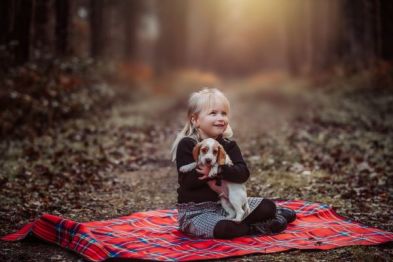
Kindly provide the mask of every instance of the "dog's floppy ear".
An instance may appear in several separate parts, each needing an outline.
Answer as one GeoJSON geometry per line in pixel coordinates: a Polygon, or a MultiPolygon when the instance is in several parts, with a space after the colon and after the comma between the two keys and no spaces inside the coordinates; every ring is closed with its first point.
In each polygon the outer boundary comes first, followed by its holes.
{"type": "Polygon", "coordinates": [[[193,149],[193,157],[195,161],[197,161],[199,156],[200,150],[202,143],[197,143],[193,149]]]}
{"type": "Polygon", "coordinates": [[[220,165],[224,165],[225,163],[226,157],[226,153],[222,145],[219,145],[218,152],[218,164],[220,165]]]}

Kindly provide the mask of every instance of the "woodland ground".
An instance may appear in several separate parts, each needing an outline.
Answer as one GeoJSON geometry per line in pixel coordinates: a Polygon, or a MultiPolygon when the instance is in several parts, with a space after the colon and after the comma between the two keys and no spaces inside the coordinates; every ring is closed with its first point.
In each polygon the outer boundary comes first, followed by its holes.
{"type": "MultiPolygon", "coordinates": [[[[332,205],[338,213],[356,221],[393,232],[393,87],[391,81],[376,81],[374,74],[367,72],[348,77],[336,78],[327,82],[298,80],[263,76],[240,80],[225,80],[219,85],[229,98],[232,109],[231,124],[235,133],[234,139],[238,142],[252,175],[247,185],[249,195],[271,198],[298,199],[321,202],[332,205]]],[[[132,89],[100,87],[108,103],[96,102],[98,106],[79,117],[71,117],[53,124],[37,133],[3,139],[0,143],[0,236],[14,231],[44,212],[62,216],[81,222],[108,219],[144,210],[174,208],[176,201],[177,173],[170,160],[169,149],[177,130],[182,127],[186,109],[186,99],[191,89],[205,83],[206,79],[197,80],[178,78],[170,83],[172,94],[161,93],[165,86],[155,88],[153,92],[145,92],[142,87],[132,89]]],[[[340,248],[327,251],[292,251],[266,255],[255,255],[225,259],[219,261],[332,261],[387,261],[393,258],[392,243],[378,246],[360,246],[340,248]]],[[[0,242],[0,261],[83,261],[81,257],[71,252],[34,239],[12,243],[0,242]]],[[[214,84],[220,79],[206,77],[214,84]]]]}

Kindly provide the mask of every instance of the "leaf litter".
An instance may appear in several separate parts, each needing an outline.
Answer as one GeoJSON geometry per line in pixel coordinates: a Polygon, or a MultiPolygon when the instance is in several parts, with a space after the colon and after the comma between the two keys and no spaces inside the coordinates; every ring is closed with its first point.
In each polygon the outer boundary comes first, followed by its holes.
{"type": "MultiPolygon", "coordinates": [[[[304,199],[330,204],[341,214],[357,221],[393,232],[392,216],[393,120],[391,106],[393,95],[391,87],[362,86],[372,76],[365,74],[331,81],[327,86],[315,87],[309,82],[286,81],[267,89],[262,84],[248,81],[226,82],[222,85],[231,102],[231,124],[235,132],[235,137],[252,174],[247,186],[249,195],[271,198],[304,199]]],[[[176,133],[182,126],[186,109],[181,97],[167,96],[122,97],[122,103],[117,103],[116,89],[112,88],[94,101],[91,111],[59,121],[38,132],[26,132],[31,135],[10,136],[0,142],[1,154],[0,167],[1,203],[0,213],[1,235],[11,232],[45,212],[69,218],[80,222],[113,218],[138,211],[175,207],[177,182],[176,171],[169,155],[169,149],[176,133]],[[105,106],[97,102],[106,97],[105,106]]],[[[350,247],[326,251],[305,252],[296,250],[283,253],[230,258],[221,261],[258,261],[262,258],[267,261],[340,260],[388,260],[393,254],[391,246],[350,247]]],[[[28,240],[22,243],[1,243],[0,259],[11,261],[42,261],[43,256],[48,261],[79,261],[79,257],[72,253],[40,242],[28,240]]]]}

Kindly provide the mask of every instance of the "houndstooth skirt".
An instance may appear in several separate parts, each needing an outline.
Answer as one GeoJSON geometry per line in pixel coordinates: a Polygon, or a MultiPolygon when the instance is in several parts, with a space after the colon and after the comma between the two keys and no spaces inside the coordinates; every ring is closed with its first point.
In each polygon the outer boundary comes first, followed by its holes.
{"type": "MultiPolygon", "coordinates": [[[[226,217],[226,213],[219,202],[214,202],[208,201],[210,202],[193,203],[195,202],[185,203],[179,203],[176,205],[178,212],[178,217],[179,229],[183,232],[197,237],[206,238],[213,238],[214,227],[219,221],[224,220],[228,220],[226,217]]],[[[259,197],[248,197],[248,201],[250,208],[250,213],[260,204],[263,198],[259,197]]],[[[249,214],[242,218],[244,220],[249,214]]]]}

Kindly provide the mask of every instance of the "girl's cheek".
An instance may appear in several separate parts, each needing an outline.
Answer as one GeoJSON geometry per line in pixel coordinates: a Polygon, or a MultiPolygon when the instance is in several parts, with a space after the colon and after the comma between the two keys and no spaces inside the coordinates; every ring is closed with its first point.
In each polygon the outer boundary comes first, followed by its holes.
{"type": "Polygon", "coordinates": [[[208,117],[209,121],[214,121],[216,117],[212,115],[208,115],[210,116],[208,117]]]}

